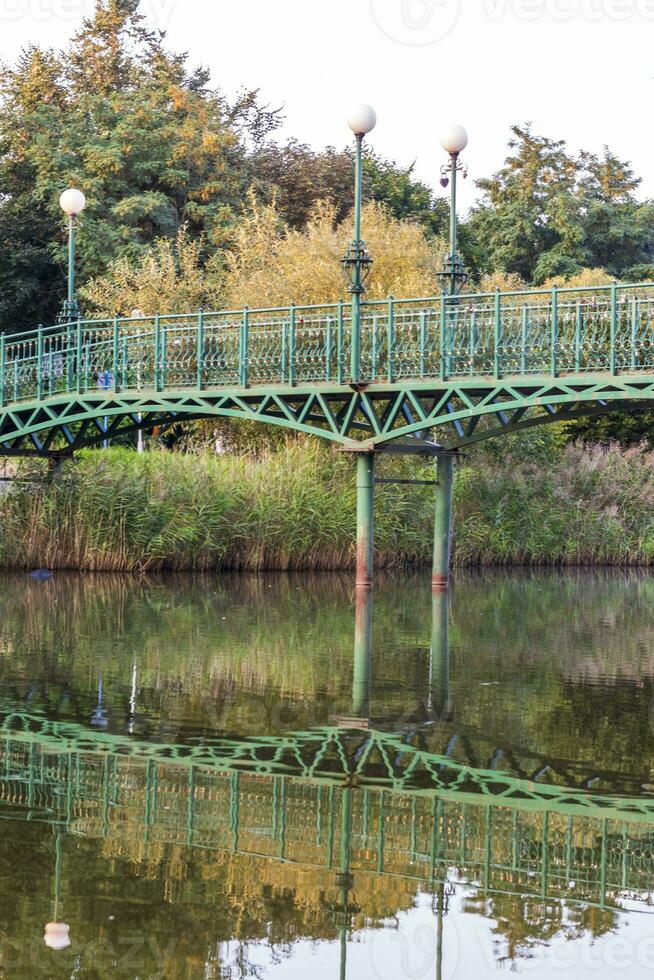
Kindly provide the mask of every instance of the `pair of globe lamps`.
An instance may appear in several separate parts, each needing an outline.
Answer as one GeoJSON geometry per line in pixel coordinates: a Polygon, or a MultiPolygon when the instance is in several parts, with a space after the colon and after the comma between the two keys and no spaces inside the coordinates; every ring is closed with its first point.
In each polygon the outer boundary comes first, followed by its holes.
{"type": "MultiPolygon", "coordinates": [[[[369,134],[376,126],[377,118],[374,110],[370,105],[360,104],[353,108],[348,117],[348,124],[356,137],[362,137],[369,134]]],[[[468,144],[468,135],[466,131],[461,125],[453,124],[442,134],[441,145],[451,156],[455,157],[465,150],[468,144]]]]}

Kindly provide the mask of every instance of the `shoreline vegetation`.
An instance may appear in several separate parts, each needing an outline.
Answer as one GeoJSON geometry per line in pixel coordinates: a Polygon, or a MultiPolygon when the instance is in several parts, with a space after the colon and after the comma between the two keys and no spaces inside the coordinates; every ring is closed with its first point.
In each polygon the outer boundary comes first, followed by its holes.
{"type": "MultiPolygon", "coordinates": [[[[354,468],[349,457],[309,440],[298,440],[254,454],[181,453],[156,448],[140,455],[129,449],[87,450],[49,476],[38,464],[21,464],[21,482],[13,483],[0,498],[0,570],[38,569],[135,573],[168,571],[345,571],[353,568],[356,502],[354,468]]],[[[552,451],[553,439],[540,437],[540,443],[517,440],[512,447],[492,447],[463,458],[457,466],[454,503],[454,564],[458,567],[509,566],[645,566],[654,564],[654,452],[643,446],[630,448],[569,443],[552,451]]],[[[376,494],[376,561],[379,568],[428,566],[432,556],[434,488],[382,485],[376,494]]],[[[433,464],[380,459],[380,475],[431,477],[433,464]]]]}

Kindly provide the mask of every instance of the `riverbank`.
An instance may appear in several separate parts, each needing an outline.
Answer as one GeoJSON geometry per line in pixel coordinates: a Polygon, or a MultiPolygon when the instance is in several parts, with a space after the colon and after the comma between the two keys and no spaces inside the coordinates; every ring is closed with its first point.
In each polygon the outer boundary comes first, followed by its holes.
{"type": "MultiPolygon", "coordinates": [[[[61,468],[55,478],[14,484],[0,499],[0,568],[39,568],[126,572],[169,570],[347,570],[353,567],[356,499],[351,459],[310,442],[289,445],[261,456],[191,455],[154,450],[142,455],[126,450],[88,451],[61,468]]],[[[528,454],[499,458],[483,455],[466,457],[458,466],[455,490],[455,563],[459,566],[494,565],[648,565],[654,563],[654,455],[641,449],[568,445],[552,455],[532,459],[528,454]]],[[[379,567],[429,564],[432,550],[433,487],[380,485],[376,501],[376,548],[379,567]]],[[[405,460],[383,460],[380,465],[382,474],[430,476],[432,467],[405,460]]]]}

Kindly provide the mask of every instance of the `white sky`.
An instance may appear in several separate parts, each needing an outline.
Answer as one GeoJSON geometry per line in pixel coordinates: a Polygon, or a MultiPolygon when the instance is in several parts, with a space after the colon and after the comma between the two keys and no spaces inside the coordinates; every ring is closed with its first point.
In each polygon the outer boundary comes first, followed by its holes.
{"type": "MultiPolygon", "coordinates": [[[[654,86],[654,0],[228,0],[143,0],[142,8],[152,25],[168,29],[170,46],[190,52],[193,63],[208,65],[216,83],[231,94],[243,86],[260,88],[266,102],[284,107],[287,120],[283,133],[315,146],[344,145],[349,137],[344,121],[350,103],[369,102],[377,111],[379,123],[371,138],[377,150],[405,165],[416,159],[416,173],[436,187],[443,157],[438,136],[447,123],[458,120],[468,128],[471,142],[465,155],[472,178],[462,190],[462,205],[467,207],[476,195],[472,179],[491,173],[504,159],[510,124],[531,119],[539,132],[567,140],[570,148],[600,151],[604,143],[631,162],[644,181],[642,195],[654,195],[653,147],[649,124],[654,86]]],[[[0,56],[11,61],[30,40],[45,45],[63,46],[93,5],[93,0],[0,0],[0,56]]]]}

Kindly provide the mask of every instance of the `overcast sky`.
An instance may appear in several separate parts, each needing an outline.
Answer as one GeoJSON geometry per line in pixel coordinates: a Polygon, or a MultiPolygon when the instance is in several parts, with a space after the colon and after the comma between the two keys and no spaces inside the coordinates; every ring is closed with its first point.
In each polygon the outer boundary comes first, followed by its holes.
{"type": "MultiPolygon", "coordinates": [[[[450,121],[462,122],[470,132],[470,144],[465,156],[472,175],[461,196],[466,207],[476,194],[472,179],[493,172],[503,161],[511,123],[531,120],[538,132],[567,140],[570,148],[600,152],[604,143],[632,163],[643,180],[643,195],[654,195],[653,142],[650,127],[654,81],[654,0],[143,0],[142,8],[152,25],[167,29],[171,47],[189,51],[193,63],[209,66],[215,82],[231,94],[243,86],[260,88],[265,101],[285,109],[284,133],[316,147],[345,144],[349,136],[344,121],[350,103],[365,101],[375,106],[379,122],[371,138],[377,150],[405,165],[415,160],[417,174],[436,187],[442,158],[438,135],[450,121]]],[[[64,45],[93,6],[93,0],[0,0],[0,55],[12,61],[25,44],[64,45]]]]}

